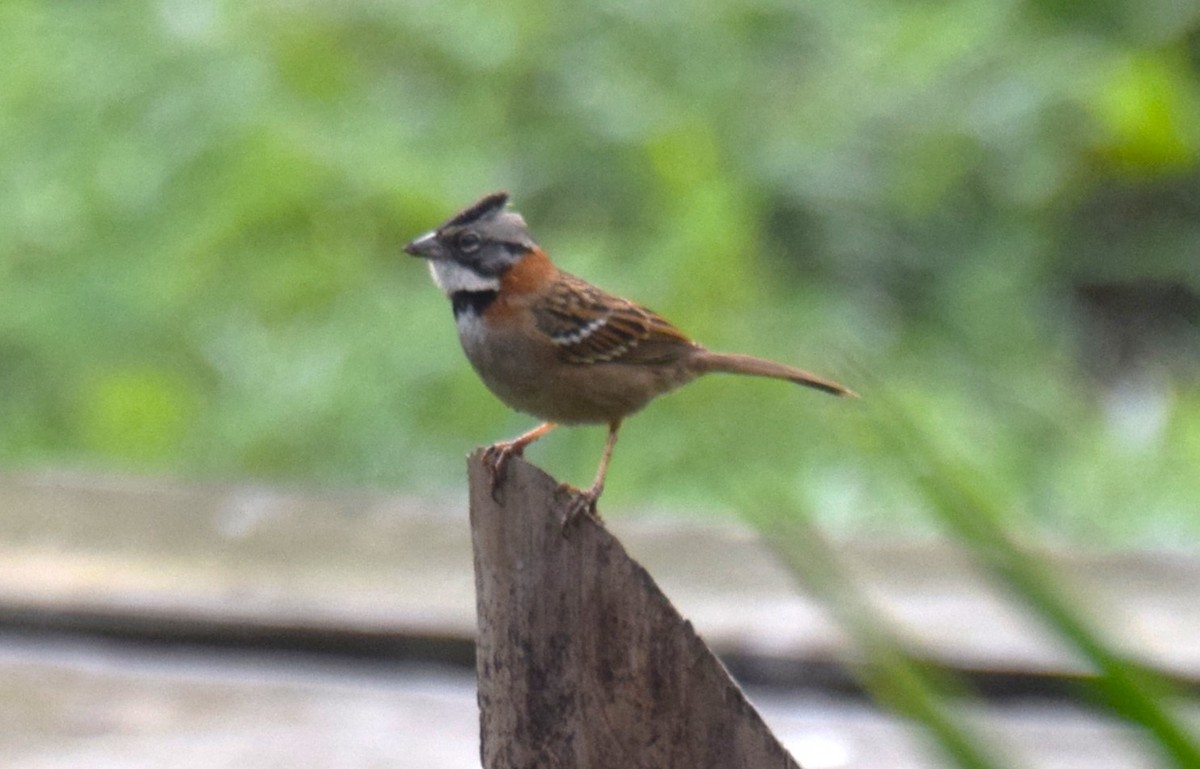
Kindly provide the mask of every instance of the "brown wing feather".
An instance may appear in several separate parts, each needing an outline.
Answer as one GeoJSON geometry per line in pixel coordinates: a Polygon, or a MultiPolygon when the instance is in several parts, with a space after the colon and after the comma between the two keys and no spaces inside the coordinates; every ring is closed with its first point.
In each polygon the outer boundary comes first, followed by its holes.
{"type": "Polygon", "coordinates": [[[604,362],[657,363],[670,362],[695,349],[696,344],[670,323],[653,312],[635,303],[607,293],[578,278],[563,274],[550,291],[533,309],[536,324],[554,343],[563,361],[582,364],[604,362]]]}

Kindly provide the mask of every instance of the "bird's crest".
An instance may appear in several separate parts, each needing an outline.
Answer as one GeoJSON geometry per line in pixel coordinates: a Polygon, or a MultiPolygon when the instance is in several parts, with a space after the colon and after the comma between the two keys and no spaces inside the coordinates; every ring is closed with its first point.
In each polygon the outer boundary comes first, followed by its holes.
{"type": "Polygon", "coordinates": [[[441,226],[444,228],[465,226],[494,216],[505,208],[509,199],[508,193],[504,191],[499,191],[487,195],[455,215],[441,226]]]}

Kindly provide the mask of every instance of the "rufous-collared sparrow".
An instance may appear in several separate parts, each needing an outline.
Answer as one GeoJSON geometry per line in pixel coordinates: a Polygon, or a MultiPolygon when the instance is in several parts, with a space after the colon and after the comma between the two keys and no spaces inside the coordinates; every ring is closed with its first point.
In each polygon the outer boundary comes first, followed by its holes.
{"type": "Polygon", "coordinates": [[[507,210],[508,193],[490,193],[434,230],[405,245],[406,253],[426,259],[435,283],[451,301],[460,340],[469,361],[488,388],[508,406],[547,421],[513,440],[493,444],[486,456],[493,471],[493,490],[507,460],[559,424],[608,424],[608,436],[595,479],[574,510],[595,511],[622,419],[642,409],[650,400],[710,372],[721,372],[783,379],[837,395],[854,395],[840,384],[792,367],[746,355],[711,352],[647,308],[606,292],[557,268],[532,238],[521,215],[507,210]]]}

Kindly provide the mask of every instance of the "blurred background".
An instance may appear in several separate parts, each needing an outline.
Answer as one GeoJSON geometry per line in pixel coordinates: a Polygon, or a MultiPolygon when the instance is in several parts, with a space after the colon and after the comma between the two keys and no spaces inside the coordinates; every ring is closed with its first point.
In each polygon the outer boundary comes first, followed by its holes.
{"type": "MultiPolygon", "coordinates": [[[[0,470],[17,473],[53,470],[462,498],[464,453],[535,425],[490,397],[460,353],[449,305],[401,246],[487,192],[505,188],[541,243],[564,269],[652,307],[709,347],[776,358],[841,380],[865,396],[851,403],[771,382],[711,377],[658,401],[624,426],[602,508],[612,520],[660,513],[712,522],[740,515],[749,488],[765,489],[836,537],[931,537],[941,525],[904,440],[961,463],[1008,529],[1051,547],[1196,552],[1200,527],[1200,6],[1175,0],[955,0],[820,2],[737,0],[538,2],[123,0],[99,4],[14,0],[0,5],[0,470]]],[[[600,453],[603,428],[559,430],[529,450],[529,458],[565,481],[587,483],[600,453]]]]}
{"type": "MultiPolygon", "coordinates": [[[[861,2],[832,4],[734,0],[654,6],[638,3],[336,3],[164,0],[86,4],[18,1],[0,7],[0,367],[0,459],[7,468],[53,466],[438,492],[461,484],[463,453],[533,425],[491,399],[462,357],[446,302],[400,246],[487,191],[504,188],[562,267],[655,308],[709,346],[770,356],[840,378],[870,398],[881,389],[931,436],[987,470],[1027,521],[1050,536],[1101,544],[1194,544],[1200,534],[1200,257],[1200,9],[1182,2],[861,2]]],[[[626,426],[605,499],[612,512],[656,507],[723,515],[732,469],[769,474],[841,531],[921,527],[920,502],[876,438],[867,409],[770,383],[712,378],[658,402],[626,426]]],[[[530,457],[578,484],[590,478],[604,431],[588,428],[551,435],[530,457]]]]}

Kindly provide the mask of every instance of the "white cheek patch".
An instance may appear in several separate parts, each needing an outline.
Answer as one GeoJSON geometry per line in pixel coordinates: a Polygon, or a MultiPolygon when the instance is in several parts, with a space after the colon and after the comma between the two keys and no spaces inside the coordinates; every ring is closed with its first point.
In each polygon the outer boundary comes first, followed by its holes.
{"type": "Polygon", "coordinates": [[[483,276],[472,270],[455,262],[446,260],[432,260],[428,263],[432,278],[441,291],[448,296],[461,291],[471,292],[498,291],[500,286],[499,278],[483,276]]]}

